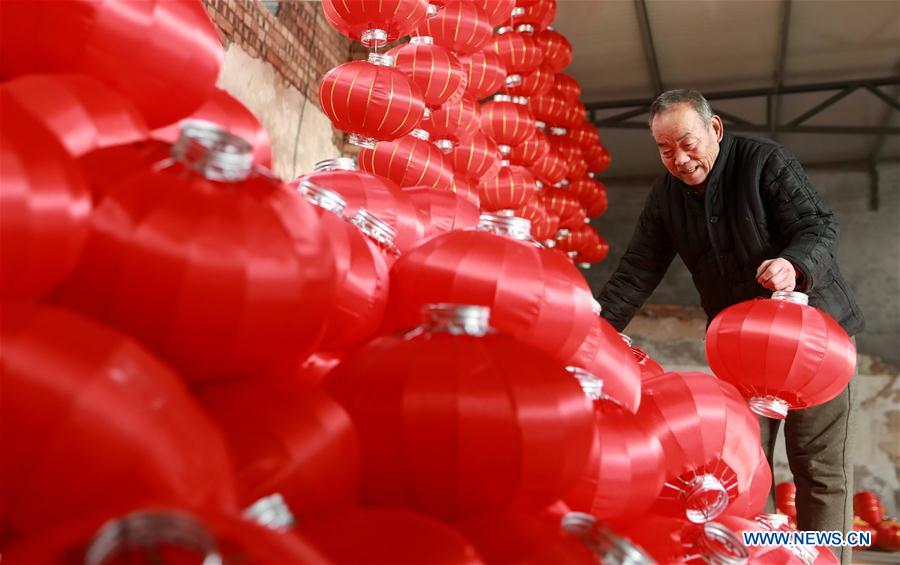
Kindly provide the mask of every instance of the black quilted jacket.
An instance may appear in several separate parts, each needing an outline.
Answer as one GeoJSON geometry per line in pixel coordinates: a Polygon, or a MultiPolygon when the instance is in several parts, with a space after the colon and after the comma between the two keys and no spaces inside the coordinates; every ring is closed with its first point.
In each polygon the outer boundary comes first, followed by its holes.
{"type": "Polygon", "coordinates": [[[599,295],[603,317],[621,332],[661,280],[677,252],[690,271],[709,321],[722,310],[738,302],[772,294],[756,282],[756,270],[764,260],[777,257],[787,258],[804,276],[802,291],[810,294],[810,304],[828,313],[852,336],[864,328],[864,318],[847,283],[840,272],[835,258],[838,236],[838,222],[812,185],[798,162],[782,147],[772,142],[734,136],[726,133],[720,145],[720,152],[708,179],[704,196],[697,196],[695,191],[668,173],[656,181],[643,209],[630,244],[617,269],[599,295]]]}

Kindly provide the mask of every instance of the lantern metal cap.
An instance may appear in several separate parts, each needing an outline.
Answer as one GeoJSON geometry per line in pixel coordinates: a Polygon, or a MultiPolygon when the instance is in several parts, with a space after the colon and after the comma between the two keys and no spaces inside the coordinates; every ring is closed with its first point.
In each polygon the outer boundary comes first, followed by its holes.
{"type": "Polygon", "coordinates": [[[492,100],[495,102],[511,102],[513,97],[507,94],[495,94],[492,100]]]}
{"type": "Polygon", "coordinates": [[[551,239],[549,239],[542,242],[543,246],[548,249],[555,248],[557,244],[555,240],[551,239]]]}
{"type": "Polygon", "coordinates": [[[503,144],[499,144],[498,146],[497,144],[498,151],[504,156],[506,156],[510,154],[512,150],[511,146],[503,144]]]}
{"type": "Polygon", "coordinates": [[[324,172],[340,170],[347,171],[357,171],[358,167],[356,161],[351,157],[341,157],[319,161],[314,166],[314,172],[324,172]]]}
{"type": "Polygon", "coordinates": [[[561,228],[556,232],[555,237],[557,239],[570,236],[571,235],[571,231],[569,229],[565,228],[561,228]]]}
{"type": "Polygon", "coordinates": [[[343,217],[348,202],[337,192],[320,186],[306,178],[300,180],[297,190],[303,197],[311,203],[323,209],[343,217]]]}
{"type": "Polygon", "coordinates": [[[85,553],[84,561],[85,565],[100,565],[108,562],[125,550],[154,548],[162,544],[173,545],[194,551],[203,556],[202,565],[222,565],[223,559],[214,537],[204,524],[188,513],[173,510],[169,511],[157,510],[153,511],[137,511],[106,522],[97,532],[91,540],[85,553]]]}
{"type": "Polygon", "coordinates": [[[623,342],[630,347],[633,345],[633,340],[629,336],[625,334],[620,332],[619,335],[623,342]]]}
{"type": "Polygon", "coordinates": [[[747,400],[749,408],[756,414],[772,419],[782,420],[786,417],[790,408],[790,404],[786,401],[774,395],[765,395],[761,396],[752,396],[747,400]]]}
{"type": "Polygon", "coordinates": [[[579,512],[570,512],[561,519],[561,528],[563,532],[579,537],[582,541],[596,556],[599,562],[618,565],[641,565],[656,564],[654,560],[641,549],[625,538],[620,536],[606,526],[596,520],[592,515],[579,512]]]}
{"type": "Polygon", "coordinates": [[[437,140],[433,142],[436,147],[444,153],[450,153],[453,149],[454,145],[452,141],[448,139],[440,139],[442,140],[437,140]]]}
{"type": "Polygon", "coordinates": [[[568,179],[562,179],[562,180],[555,184],[553,188],[564,188],[568,186],[569,186],[570,182],[568,179]]]}
{"type": "Polygon", "coordinates": [[[589,224],[591,223],[591,219],[589,217],[585,217],[583,223],[585,224],[589,224]]]}
{"type": "Polygon", "coordinates": [[[514,103],[521,105],[527,105],[529,101],[528,97],[522,96],[513,96],[511,100],[514,103]]]}
{"type": "MultiPolygon", "coordinates": [[[[495,32],[496,35],[503,35],[510,32],[514,31],[514,30],[513,26],[501,26],[496,29],[495,32]]],[[[512,13],[515,14],[515,8],[512,13]]],[[[524,13],[524,8],[522,13],[523,15],[524,13]]]]}
{"type": "Polygon", "coordinates": [[[536,180],[535,183],[536,188],[539,190],[543,190],[545,186],[543,182],[539,180],[536,180]]]}
{"type": "Polygon", "coordinates": [[[530,34],[534,34],[535,30],[534,26],[530,24],[521,24],[516,27],[516,31],[523,33],[530,34]]]}
{"type": "Polygon", "coordinates": [[[171,150],[172,158],[186,167],[200,174],[206,179],[221,182],[240,182],[250,175],[253,165],[252,147],[249,143],[219,126],[210,122],[195,120],[187,120],[182,122],[179,136],[171,150]]]}
{"type": "Polygon", "coordinates": [[[427,107],[423,109],[423,115],[422,122],[431,120],[433,113],[431,109],[427,107]]]}
{"type": "Polygon", "coordinates": [[[489,306],[442,303],[428,304],[422,307],[423,326],[431,333],[443,332],[455,335],[465,335],[481,337],[489,333],[491,329],[489,324],[490,316],[490,310],[489,306]]]}
{"type": "Polygon", "coordinates": [[[397,257],[400,253],[394,242],[396,235],[396,231],[386,222],[378,218],[369,211],[364,208],[359,208],[356,215],[352,218],[351,222],[358,227],[361,232],[375,242],[384,251],[389,255],[397,257]]]}
{"type": "Polygon", "coordinates": [[[512,9],[511,16],[514,17],[520,17],[525,15],[525,7],[521,6],[518,6],[512,9]]]}
{"type": "Polygon", "coordinates": [[[413,130],[410,134],[411,136],[424,141],[430,141],[430,133],[423,129],[418,128],[413,130]]]}
{"type": "Polygon", "coordinates": [[[789,517],[783,514],[761,513],[754,518],[758,524],[771,530],[777,529],[783,526],[787,526],[789,523],[789,517]]]}
{"type": "Polygon", "coordinates": [[[728,505],[729,499],[727,491],[718,478],[712,474],[707,473],[700,475],[694,476],[687,480],[677,479],[683,486],[679,491],[678,495],[684,509],[686,518],[692,523],[704,523],[714,519],[722,513],[728,505]]]}
{"type": "Polygon", "coordinates": [[[567,254],[569,258],[574,260],[578,253],[576,252],[578,251],[568,251],[567,254]]]}
{"type": "Polygon", "coordinates": [[[439,11],[440,7],[437,4],[429,3],[426,12],[426,17],[432,17],[436,16],[439,11]]]}
{"type": "Polygon", "coordinates": [[[521,74],[508,74],[505,80],[505,87],[513,87],[521,85],[523,81],[521,74]]]}
{"type": "Polygon", "coordinates": [[[360,36],[360,41],[366,48],[376,48],[385,46],[387,43],[388,35],[387,31],[380,29],[369,29],[362,32],[360,36]]]}
{"type": "Polygon", "coordinates": [[[509,160],[507,159],[503,159],[500,161],[500,165],[501,167],[505,167],[507,168],[511,166],[511,164],[509,160]]]}
{"type": "Polygon", "coordinates": [[[591,264],[587,262],[577,262],[576,265],[579,269],[586,270],[590,269],[591,268],[591,264]]]}
{"type": "Polygon", "coordinates": [[[280,531],[285,531],[292,527],[295,523],[295,518],[283,497],[280,493],[273,493],[273,494],[260,498],[244,510],[242,514],[244,518],[270,529],[280,531]]]}
{"type": "Polygon", "coordinates": [[[697,540],[695,549],[700,552],[709,565],[745,565],[749,560],[749,551],[738,535],[722,524],[711,522],[703,525],[703,532],[697,540]]]}
{"type": "MultiPolygon", "coordinates": [[[[434,39],[430,36],[422,36],[411,36],[409,43],[411,45],[434,45],[434,39]]],[[[433,4],[429,4],[429,7],[434,5],[433,4]]]]}
{"type": "Polygon", "coordinates": [[[510,237],[517,240],[527,241],[531,241],[531,222],[527,219],[515,216],[511,216],[499,215],[495,213],[486,213],[481,215],[476,229],[510,237]]]}
{"type": "Polygon", "coordinates": [[[597,178],[596,177],[599,173],[592,172],[588,172],[587,175],[589,178],[593,179],[597,178]]]}
{"type": "Polygon", "coordinates": [[[562,136],[566,135],[568,131],[566,128],[553,126],[549,129],[549,133],[552,135],[557,136],[562,136]]]}
{"type": "Polygon", "coordinates": [[[535,126],[539,129],[541,130],[545,130],[547,126],[546,122],[540,120],[536,120],[535,122],[535,126]]]}
{"type": "Polygon", "coordinates": [[[573,374],[581,387],[586,397],[595,401],[603,398],[603,381],[601,378],[587,370],[576,366],[567,366],[566,370],[573,374]]]}
{"type": "Polygon", "coordinates": [[[774,291],[770,299],[784,301],[804,305],[808,305],[809,301],[808,295],[804,293],[796,291],[774,291]]]}
{"type": "Polygon", "coordinates": [[[394,58],[390,55],[387,54],[369,53],[367,59],[371,63],[377,66],[394,67],[394,58]]]}

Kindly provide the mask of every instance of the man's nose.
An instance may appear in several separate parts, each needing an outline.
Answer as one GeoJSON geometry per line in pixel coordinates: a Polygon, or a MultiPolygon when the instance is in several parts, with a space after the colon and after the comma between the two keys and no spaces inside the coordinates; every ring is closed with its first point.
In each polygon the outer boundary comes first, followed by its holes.
{"type": "Polygon", "coordinates": [[[687,154],[687,153],[680,151],[676,151],[674,157],[674,161],[676,165],[680,165],[685,164],[691,160],[687,154]]]}

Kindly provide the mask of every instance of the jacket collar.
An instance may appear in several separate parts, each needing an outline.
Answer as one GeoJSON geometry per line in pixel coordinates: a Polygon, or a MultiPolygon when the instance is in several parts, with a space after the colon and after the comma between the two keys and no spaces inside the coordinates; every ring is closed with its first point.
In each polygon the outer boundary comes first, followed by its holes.
{"type": "Polygon", "coordinates": [[[715,163],[706,180],[707,185],[707,189],[717,186],[725,168],[725,163],[733,143],[733,136],[726,131],[723,134],[723,138],[719,145],[719,152],[715,163]]]}

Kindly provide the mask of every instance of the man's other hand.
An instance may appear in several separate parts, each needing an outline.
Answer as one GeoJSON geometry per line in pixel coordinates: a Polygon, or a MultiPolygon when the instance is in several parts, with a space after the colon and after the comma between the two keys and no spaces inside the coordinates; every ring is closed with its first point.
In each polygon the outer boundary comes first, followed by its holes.
{"type": "Polygon", "coordinates": [[[773,291],[793,291],[796,285],[797,274],[793,265],[787,260],[783,258],[767,259],[761,263],[757,270],[757,281],[764,287],[773,291]]]}

